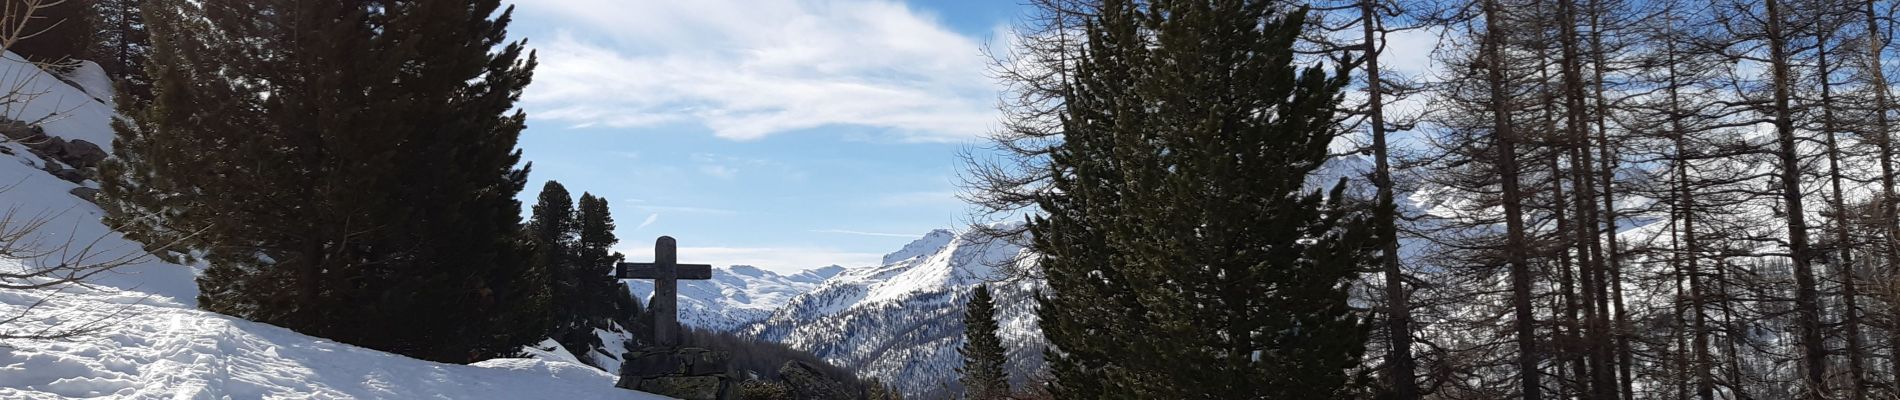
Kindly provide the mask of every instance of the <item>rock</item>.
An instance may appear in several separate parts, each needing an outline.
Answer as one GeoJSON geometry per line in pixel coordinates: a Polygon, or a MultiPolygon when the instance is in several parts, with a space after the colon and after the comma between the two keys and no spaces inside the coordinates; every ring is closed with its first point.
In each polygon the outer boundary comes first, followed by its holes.
{"type": "Polygon", "coordinates": [[[73,140],[66,143],[63,149],[61,160],[77,168],[85,168],[96,167],[110,155],[96,144],[83,140],[73,140]]]}
{"type": "Polygon", "coordinates": [[[18,141],[26,141],[46,136],[42,127],[28,124],[18,121],[6,120],[0,122],[0,134],[10,139],[18,141]]]}
{"type": "Polygon", "coordinates": [[[615,386],[685,399],[729,399],[732,394],[732,380],[727,376],[730,353],[700,348],[679,348],[647,346],[627,353],[621,367],[620,378],[615,386]]]}
{"type": "Polygon", "coordinates": [[[21,143],[37,153],[51,157],[56,157],[63,152],[68,143],[60,137],[42,136],[20,140],[21,143]]]}
{"type": "Polygon", "coordinates": [[[844,384],[826,376],[814,367],[801,361],[793,360],[785,363],[778,371],[781,377],[790,386],[797,399],[814,400],[843,400],[856,398],[853,392],[847,388],[844,384]]]}
{"type": "Polygon", "coordinates": [[[723,376],[670,376],[644,379],[634,388],[638,390],[673,397],[685,400],[719,400],[726,399],[722,395],[727,393],[725,380],[723,376]]]}
{"type": "Polygon", "coordinates": [[[69,193],[87,201],[96,203],[96,198],[101,191],[98,189],[82,186],[80,187],[76,187],[70,190],[69,193]]]}
{"type": "Polygon", "coordinates": [[[47,172],[63,180],[75,183],[82,183],[87,179],[86,175],[80,170],[70,168],[66,168],[52,163],[48,163],[45,169],[47,172]]]}

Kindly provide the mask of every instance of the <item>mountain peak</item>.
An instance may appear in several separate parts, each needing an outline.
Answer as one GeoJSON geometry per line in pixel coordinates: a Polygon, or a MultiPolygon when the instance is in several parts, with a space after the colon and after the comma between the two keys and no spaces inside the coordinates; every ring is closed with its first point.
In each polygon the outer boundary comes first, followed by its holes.
{"type": "Polygon", "coordinates": [[[933,254],[941,250],[954,241],[956,234],[948,229],[936,229],[926,234],[922,237],[906,245],[902,249],[884,256],[881,263],[886,265],[920,256],[933,254]]]}
{"type": "Polygon", "coordinates": [[[759,277],[770,273],[771,272],[749,265],[731,265],[729,268],[730,272],[739,275],[753,277],[759,277]]]}

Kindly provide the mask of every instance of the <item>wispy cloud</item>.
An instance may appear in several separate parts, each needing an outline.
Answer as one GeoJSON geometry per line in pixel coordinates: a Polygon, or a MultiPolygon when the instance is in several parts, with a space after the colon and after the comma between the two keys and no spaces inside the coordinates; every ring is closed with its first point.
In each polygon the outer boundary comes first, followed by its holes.
{"type": "Polygon", "coordinates": [[[523,97],[532,117],[580,126],[641,127],[680,122],[698,123],[723,138],[746,140],[787,132],[835,125],[869,127],[912,141],[960,141],[987,131],[997,119],[993,107],[997,86],[988,76],[980,40],[953,32],[933,17],[900,3],[881,0],[700,0],[696,1],[624,0],[538,0],[522,3],[521,12],[553,19],[568,27],[564,32],[532,42],[541,56],[535,83],[523,97]]]}
{"type": "Polygon", "coordinates": [[[675,206],[655,205],[635,204],[630,207],[651,212],[669,212],[718,215],[730,215],[737,214],[737,211],[726,209],[713,208],[689,206],[675,206]]]}
{"type": "Polygon", "coordinates": [[[656,222],[660,215],[659,213],[651,213],[643,222],[638,225],[635,229],[641,229],[651,225],[656,222]]]}
{"type": "Polygon", "coordinates": [[[730,179],[735,177],[738,173],[738,169],[734,167],[726,165],[704,165],[699,168],[704,174],[715,177],[725,179],[730,179]]]}
{"type": "Polygon", "coordinates": [[[911,238],[922,236],[919,234],[882,233],[840,229],[819,229],[809,231],[815,233],[840,234],[866,236],[888,237],[911,238]]]}
{"type": "Polygon", "coordinates": [[[958,192],[949,190],[940,191],[923,191],[888,193],[874,197],[869,200],[870,205],[889,207],[913,207],[917,206],[938,207],[949,205],[964,204],[957,196],[958,192]]]}

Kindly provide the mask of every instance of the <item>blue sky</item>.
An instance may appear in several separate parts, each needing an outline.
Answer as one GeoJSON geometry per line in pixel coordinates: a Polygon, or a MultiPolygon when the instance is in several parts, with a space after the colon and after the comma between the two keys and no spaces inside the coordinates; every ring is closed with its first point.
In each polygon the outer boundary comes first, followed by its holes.
{"type": "Polygon", "coordinates": [[[997,86],[986,74],[985,44],[1007,40],[1007,29],[1023,11],[1015,0],[928,1],[800,0],[669,1],[629,0],[513,0],[518,10],[510,33],[529,40],[541,63],[521,105],[529,113],[530,125],[520,141],[527,160],[533,163],[532,181],[521,197],[530,203],[544,181],[556,179],[575,192],[587,191],[611,200],[624,253],[636,261],[649,258],[654,237],[670,234],[681,241],[681,262],[754,265],[782,272],[835,264],[854,266],[875,264],[880,256],[935,228],[957,228],[967,221],[966,208],[957,198],[958,151],[980,143],[980,136],[995,125],[997,86]]]}

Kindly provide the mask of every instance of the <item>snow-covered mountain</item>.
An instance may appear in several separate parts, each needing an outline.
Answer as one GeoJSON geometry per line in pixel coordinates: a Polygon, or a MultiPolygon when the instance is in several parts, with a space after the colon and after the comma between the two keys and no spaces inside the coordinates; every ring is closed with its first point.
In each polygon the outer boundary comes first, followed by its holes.
{"type": "Polygon", "coordinates": [[[884,257],[884,265],[847,269],[811,291],[789,301],[764,321],[742,328],[742,334],[789,345],[839,365],[855,366],[862,375],[895,385],[911,395],[925,397],[955,389],[955,368],[962,364],[956,349],[962,345],[964,303],[974,285],[990,282],[997,297],[1003,337],[1011,350],[1012,369],[1020,378],[1024,372],[1037,370],[1041,364],[1042,338],[1036,330],[1031,298],[1036,283],[1006,281],[998,268],[1020,260],[1022,248],[975,233],[960,234],[938,229],[884,257]]]}
{"type": "MultiPolygon", "coordinates": [[[[498,399],[562,398],[659,399],[663,397],[613,388],[614,375],[579,363],[557,347],[532,358],[497,359],[466,366],[429,362],[312,337],[282,328],[195,309],[197,267],[145,259],[87,279],[89,285],[48,289],[0,291],[0,332],[33,333],[100,321],[102,329],[85,336],[56,340],[0,340],[0,399],[110,398],[115,399],[245,399],[268,398],[408,399],[417,398],[498,399]]],[[[67,243],[90,247],[96,261],[138,254],[143,246],[122,237],[100,222],[101,209],[82,199],[96,183],[72,172],[84,167],[67,163],[70,153],[46,157],[49,142],[59,144],[65,152],[91,145],[109,148],[112,139],[110,81],[90,62],[63,76],[52,75],[8,52],[0,57],[0,85],[16,95],[0,95],[0,119],[38,123],[46,136],[29,139],[0,135],[0,210],[16,218],[0,224],[0,231],[12,232],[32,220],[44,221],[20,242],[49,251],[67,243]]],[[[57,261],[58,252],[40,257],[0,259],[0,272],[18,272],[57,261]]],[[[7,278],[9,284],[29,283],[35,280],[7,278]]]]}
{"type": "MultiPolygon", "coordinates": [[[[728,267],[713,268],[711,280],[679,280],[678,302],[680,323],[685,326],[722,331],[732,331],[744,326],[764,320],[780,307],[797,296],[813,290],[825,281],[845,271],[845,267],[831,266],[807,270],[791,275],[783,275],[747,265],[736,265],[728,267]]],[[[635,297],[645,302],[652,294],[654,281],[641,279],[623,280],[635,297]]]]}

